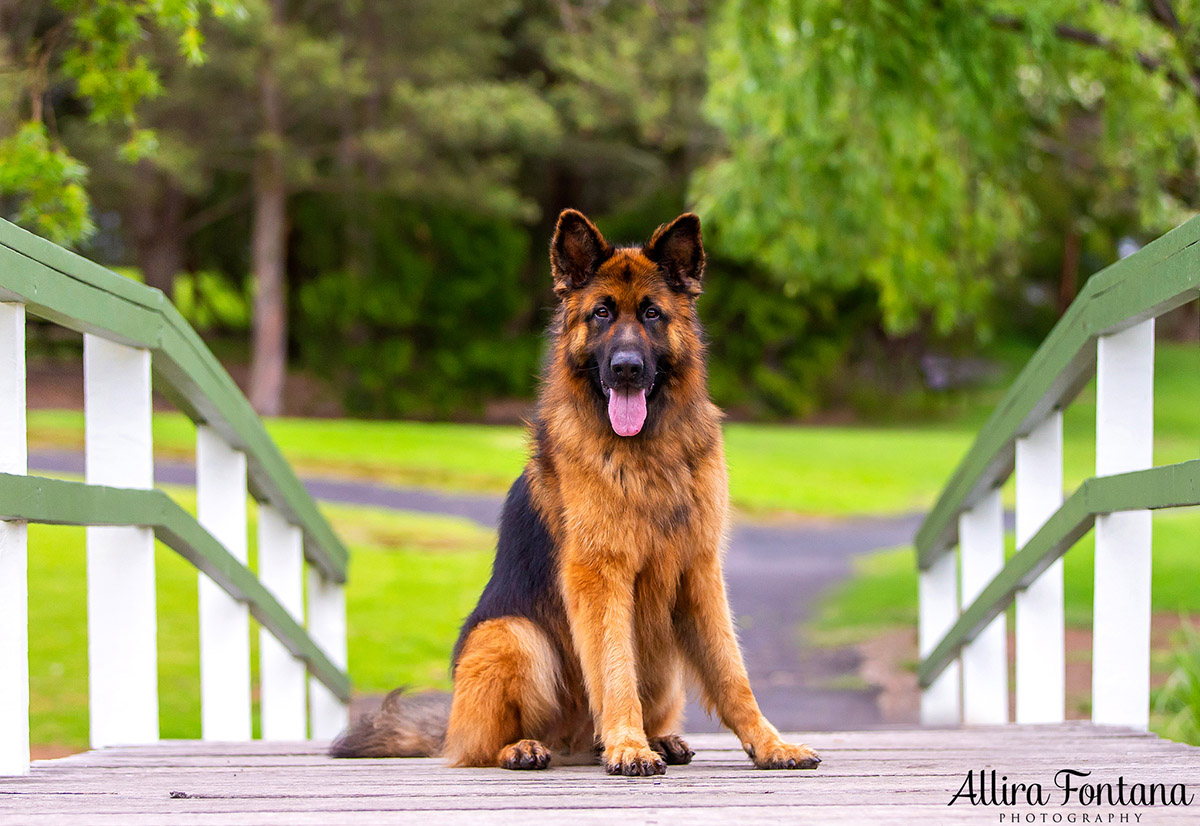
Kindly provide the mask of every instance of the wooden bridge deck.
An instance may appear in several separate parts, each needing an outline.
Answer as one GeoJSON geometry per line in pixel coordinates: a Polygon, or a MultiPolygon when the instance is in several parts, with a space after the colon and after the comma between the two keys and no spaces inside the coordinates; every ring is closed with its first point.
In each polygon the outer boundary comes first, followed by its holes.
{"type": "Polygon", "coordinates": [[[730,735],[700,735],[689,738],[697,753],[694,763],[653,779],[607,777],[599,767],[562,767],[543,772],[447,769],[439,760],[337,761],[324,757],[318,744],[168,742],[154,747],[112,748],[34,764],[30,777],[0,779],[0,824],[318,824],[418,822],[677,823],[695,824],[763,822],[833,824],[925,823],[954,824],[1121,822],[1151,824],[1200,822],[1200,799],[1185,807],[1061,806],[1053,775],[1062,768],[1090,771],[1092,783],[1186,783],[1189,796],[1200,790],[1200,750],[1128,730],[1069,723],[1062,726],[943,730],[892,730],[813,734],[805,739],[823,752],[824,762],[817,771],[754,771],[730,735]],[[1042,783],[1053,795],[1047,806],[948,804],[969,771],[994,770],[1015,782],[1042,783]]]}

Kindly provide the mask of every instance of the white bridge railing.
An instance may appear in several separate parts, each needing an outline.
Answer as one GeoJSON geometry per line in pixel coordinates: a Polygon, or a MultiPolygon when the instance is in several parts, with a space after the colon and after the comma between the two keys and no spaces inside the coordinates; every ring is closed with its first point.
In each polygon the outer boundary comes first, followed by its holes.
{"type": "Polygon", "coordinates": [[[92,747],[159,741],[154,543],[156,536],[199,568],[202,738],[235,741],[251,739],[250,614],[261,623],[260,690],[263,739],[331,738],[344,726],[350,685],[346,676],[345,551],[235,385],[194,332],[160,292],[125,279],[0,220],[0,776],[27,772],[29,760],[28,582],[26,522],[87,525],[87,594],[90,730],[92,747]],[[84,333],[86,483],[28,477],[25,384],[26,313],[84,333]],[[197,519],[153,486],[152,373],[157,387],[197,423],[197,519]],[[247,495],[258,501],[258,576],[247,568],[247,495]]]}
{"type": "Polygon", "coordinates": [[[1009,685],[1005,610],[1015,601],[1015,720],[1019,723],[1060,723],[1065,717],[1065,664],[1063,554],[1095,524],[1095,560],[1092,721],[1147,729],[1150,709],[1151,509],[1200,504],[1200,459],[1162,467],[1153,467],[1154,318],[1200,296],[1200,217],[1185,224],[1093,277],[1000,402],[918,533],[920,682],[923,689],[922,720],[927,724],[999,724],[1009,722],[1009,685]],[[1062,411],[1095,374],[1097,379],[1096,474],[1064,502],[1062,411]],[[1005,562],[1001,485],[1015,469],[1017,554],[1005,562]]]}

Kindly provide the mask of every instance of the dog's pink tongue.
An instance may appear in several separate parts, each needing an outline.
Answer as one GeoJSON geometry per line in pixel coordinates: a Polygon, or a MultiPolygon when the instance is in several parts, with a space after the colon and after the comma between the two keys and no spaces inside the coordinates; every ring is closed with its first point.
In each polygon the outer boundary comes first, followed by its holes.
{"type": "Polygon", "coordinates": [[[611,425],[617,434],[623,437],[633,436],[640,432],[644,424],[647,412],[645,390],[609,390],[608,411],[611,425]]]}

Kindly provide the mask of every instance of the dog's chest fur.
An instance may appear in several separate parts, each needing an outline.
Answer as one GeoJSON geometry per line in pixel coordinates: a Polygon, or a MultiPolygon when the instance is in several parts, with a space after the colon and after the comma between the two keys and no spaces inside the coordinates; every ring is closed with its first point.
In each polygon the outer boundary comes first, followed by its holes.
{"type": "Polygon", "coordinates": [[[630,445],[604,449],[566,464],[556,475],[560,539],[581,550],[590,549],[605,556],[632,557],[646,563],[665,554],[682,556],[699,522],[723,521],[726,502],[723,465],[719,442],[689,455],[677,447],[671,452],[656,450],[654,445],[630,445]]]}

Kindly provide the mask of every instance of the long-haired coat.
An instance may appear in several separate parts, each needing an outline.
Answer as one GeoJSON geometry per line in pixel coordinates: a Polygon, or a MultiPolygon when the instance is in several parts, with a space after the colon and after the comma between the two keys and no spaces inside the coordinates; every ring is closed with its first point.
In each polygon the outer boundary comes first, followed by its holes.
{"type": "Polygon", "coordinates": [[[729,506],[720,412],[708,397],[703,336],[696,308],[705,262],[699,218],[689,213],[658,229],[644,246],[612,247],[585,215],[570,209],[560,215],[549,253],[559,305],[549,332],[550,350],[532,428],[532,456],[504,503],[492,577],[454,646],[454,695],[392,693],[379,712],[359,718],[331,747],[335,756],[445,756],[452,765],[542,769],[555,760],[600,759],[611,774],[649,776],[690,761],[693,753],[679,736],[687,682],[694,684],[759,768],[813,768],[821,761],[812,749],[784,742],[756,705],[735,635],[720,567],[729,506]]]}

